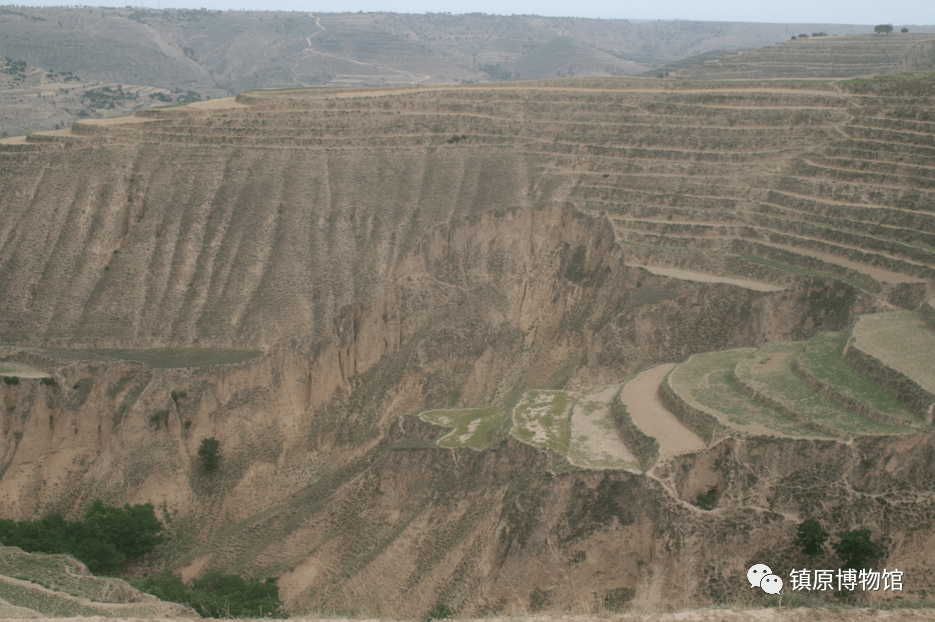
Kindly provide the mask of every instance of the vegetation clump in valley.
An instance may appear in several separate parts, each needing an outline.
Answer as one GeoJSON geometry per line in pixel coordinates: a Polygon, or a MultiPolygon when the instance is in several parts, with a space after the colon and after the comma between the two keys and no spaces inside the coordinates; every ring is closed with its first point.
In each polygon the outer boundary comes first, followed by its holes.
{"type": "Polygon", "coordinates": [[[67,521],[58,513],[50,514],[37,521],[22,521],[0,520],[0,542],[7,546],[16,546],[27,552],[71,555],[81,561],[95,574],[113,575],[120,571],[129,560],[136,559],[151,551],[164,541],[161,522],[156,518],[151,504],[126,505],[122,508],[107,506],[99,499],[91,504],[81,521],[67,521]]]}
{"type": "Polygon", "coordinates": [[[203,439],[198,452],[199,457],[202,461],[204,468],[210,472],[216,470],[218,466],[218,461],[219,443],[214,437],[203,439]]]}
{"type": "Polygon", "coordinates": [[[256,578],[244,579],[238,575],[218,572],[210,572],[189,584],[183,583],[180,577],[168,571],[163,571],[141,581],[131,582],[137,589],[156,596],[162,600],[180,603],[190,606],[205,618],[229,618],[286,617],[279,596],[279,589],[274,579],[261,580],[256,578]]]}

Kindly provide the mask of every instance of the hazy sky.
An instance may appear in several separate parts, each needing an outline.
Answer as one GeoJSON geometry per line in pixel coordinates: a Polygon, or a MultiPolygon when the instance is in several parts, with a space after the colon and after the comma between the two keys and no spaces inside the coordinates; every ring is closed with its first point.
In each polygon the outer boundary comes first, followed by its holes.
{"type": "MultiPolygon", "coordinates": [[[[764,2],[753,0],[643,0],[639,1],[581,0],[570,1],[550,0],[305,0],[123,0],[100,0],[88,5],[101,6],[143,6],[150,8],[180,7],[189,8],[283,10],[316,12],[381,11],[404,13],[448,12],[455,13],[481,12],[491,14],[527,14],[600,18],[637,19],[675,19],[709,21],[733,21],[818,24],[827,23],[862,24],[935,25],[935,0],[902,0],[891,2],[879,0],[776,0],[764,2]]],[[[38,6],[55,6],[65,3],[40,0],[25,3],[21,0],[15,4],[38,6]]]]}

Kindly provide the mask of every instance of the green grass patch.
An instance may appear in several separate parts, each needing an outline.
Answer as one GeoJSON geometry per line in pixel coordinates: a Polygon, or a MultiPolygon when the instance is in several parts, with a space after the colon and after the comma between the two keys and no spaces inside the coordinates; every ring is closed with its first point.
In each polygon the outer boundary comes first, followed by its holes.
{"type": "Polygon", "coordinates": [[[824,437],[807,426],[744,394],[733,384],[732,377],[737,364],[752,357],[757,351],[753,347],[696,354],[672,370],[668,380],[670,386],[689,406],[713,416],[722,424],[752,434],[761,434],[808,438],[824,437]]]}
{"type": "Polygon", "coordinates": [[[556,390],[531,390],[526,392],[518,404],[514,407],[512,416],[513,426],[511,433],[514,437],[528,444],[567,455],[569,444],[571,411],[579,396],[572,392],[556,390]]]}
{"type": "Polygon", "coordinates": [[[891,417],[910,423],[919,421],[891,395],[869,380],[859,374],[842,359],[843,349],[846,337],[840,332],[821,333],[809,341],[805,349],[794,358],[801,369],[823,384],[843,395],[853,399],[891,417]]]}
{"type": "Polygon", "coordinates": [[[908,428],[880,424],[846,409],[810,388],[802,379],[795,375],[791,368],[792,357],[804,348],[804,342],[784,342],[763,347],[754,356],[741,360],[735,368],[735,374],[741,382],[766,397],[797,413],[806,420],[852,435],[873,434],[896,434],[910,432],[908,428]]]}
{"type": "Polygon", "coordinates": [[[100,599],[106,594],[108,585],[112,579],[78,574],[79,563],[68,555],[50,555],[26,553],[17,547],[0,546],[0,574],[17,578],[23,578],[32,582],[79,598],[100,599]]]}
{"type": "Polygon", "coordinates": [[[48,377],[48,374],[40,370],[25,364],[7,361],[3,362],[0,362],[0,375],[17,376],[24,376],[39,375],[42,377],[48,377]]]}
{"type": "Polygon", "coordinates": [[[135,350],[111,349],[44,350],[41,355],[54,359],[104,361],[131,361],[138,362],[153,368],[166,369],[232,364],[256,358],[263,353],[259,350],[247,350],[200,348],[159,348],[135,350]]]}
{"type": "Polygon", "coordinates": [[[454,429],[436,442],[439,446],[451,448],[462,447],[469,447],[478,451],[487,446],[491,440],[491,432],[498,426],[504,415],[505,409],[498,407],[482,408],[431,410],[420,413],[419,417],[425,422],[454,429]]]}

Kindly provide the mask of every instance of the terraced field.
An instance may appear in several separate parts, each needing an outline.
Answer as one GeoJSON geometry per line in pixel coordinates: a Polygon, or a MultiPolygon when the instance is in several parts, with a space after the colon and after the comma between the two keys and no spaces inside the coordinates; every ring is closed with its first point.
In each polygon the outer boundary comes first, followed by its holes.
{"type": "Polygon", "coordinates": [[[260,350],[236,350],[205,348],[159,348],[134,350],[120,349],[99,349],[35,350],[39,354],[50,359],[108,361],[124,360],[139,362],[153,368],[162,369],[230,364],[249,360],[262,355],[260,350]]]}
{"type": "Polygon", "coordinates": [[[734,381],[734,370],[738,364],[756,355],[757,348],[743,348],[695,355],[672,370],[665,382],[675,400],[668,403],[671,409],[686,418],[685,410],[693,409],[714,419],[719,426],[745,434],[784,436],[806,438],[824,438],[828,437],[803,423],[753,399],[738,388],[734,381]]]}
{"type": "Polygon", "coordinates": [[[709,54],[683,60],[655,71],[692,79],[725,80],[775,78],[845,78],[893,73],[926,68],[932,64],[931,54],[935,47],[935,35],[909,33],[888,35],[807,36],[757,49],[709,54]]]}
{"type": "Polygon", "coordinates": [[[894,425],[914,425],[921,422],[894,398],[871,381],[859,374],[843,360],[843,352],[846,336],[842,333],[833,333],[829,332],[817,336],[809,341],[804,348],[792,361],[792,371],[813,388],[840,404],[857,411],[878,422],[894,425]]]}
{"type": "Polygon", "coordinates": [[[24,378],[43,378],[50,377],[48,373],[42,371],[21,363],[5,361],[0,361],[0,376],[4,376],[24,378]]]}
{"type": "MultiPolygon", "coordinates": [[[[150,338],[192,345],[196,336],[238,342],[227,327],[244,316],[272,340],[294,333],[310,315],[306,302],[334,284],[312,275],[335,256],[336,220],[324,214],[313,223],[291,206],[300,199],[346,214],[373,203],[397,206],[382,214],[394,230],[415,217],[426,225],[451,214],[560,202],[611,221],[628,263],[656,269],[679,269],[763,288],[785,287],[809,275],[844,280],[867,292],[880,292],[893,285],[935,279],[935,91],[932,77],[899,77],[849,82],[689,82],[623,78],[596,78],[457,87],[421,86],[360,90],[325,89],[248,92],[220,106],[188,106],[147,110],[130,119],[77,123],[72,130],[36,134],[0,145],[0,165],[14,201],[36,196],[14,210],[53,211],[62,199],[41,189],[68,184],[50,171],[40,188],[33,185],[38,171],[83,170],[77,154],[99,147],[163,173],[138,188],[112,189],[133,197],[113,235],[138,239],[134,252],[77,256],[80,249],[95,243],[93,229],[80,229],[89,238],[56,248],[14,219],[0,225],[0,239],[8,240],[2,252],[0,334],[33,334],[41,329],[52,337],[75,330],[121,332],[123,340],[150,338]],[[53,327],[27,309],[56,304],[43,294],[64,288],[89,310],[83,313],[61,310],[53,327]],[[185,204],[193,201],[200,207],[151,220],[142,204],[185,204]],[[160,232],[185,231],[182,248],[163,248],[143,242],[160,232]],[[297,236],[308,252],[298,273],[283,246],[297,236]],[[143,270],[158,275],[151,287],[131,277],[143,270]],[[248,281],[235,295],[227,285],[233,274],[248,281]],[[191,248],[202,248],[200,258],[177,263],[191,248]],[[280,184],[274,193],[258,190],[270,180],[280,184]],[[250,274],[241,274],[243,263],[260,262],[250,274]],[[36,300],[22,282],[39,283],[36,300]],[[184,323],[173,320],[178,312],[195,314],[184,323]],[[46,259],[24,260],[36,248],[46,259]]],[[[355,241],[359,252],[373,254],[386,242],[355,241]]],[[[896,39],[871,38],[873,46],[896,39]]],[[[381,220],[378,236],[389,230],[381,220]]]]}
{"type": "Polygon", "coordinates": [[[755,356],[740,361],[735,368],[735,374],[739,388],[744,392],[818,430],[842,436],[872,434],[892,434],[908,432],[908,428],[878,423],[839,405],[812,389],[793,372],[791,366],[792,358],[803,350],[805,343],[775,343],[760,349],[755,356]]]}
{"type": "Polygon", "coordinates": [[[935,334],[922,313],[907,311],[862,315],[853,328],[845,353],[845,359],[862,373],[896,394],[904,405],[917,416],[931,423],[935,412],[935,367],[932,363],[935,352],[935,334]]]}
{"type": "MultiPolygon", "coordinates": [[[[32,182],[40,167],[50,188],[61,184],[53,176],[71,158],[90,149],[108,149],[132,157],[138,167],[159,169],[162,177],[122,191],[133,197],[118,234],[140,237],[131,253],[114,248],[91,259],[74,255],[93,238],[47,249],[51,269],[19,252],[45,244],[10,221],[0,224],[2,251],[0,332],[48,331],[115,330],[126,340],[193,341],[200,336],[239,343],[227,328],[246,318],[271,341],[301,331],[330,332],[328,319],[307,306],[325,291],[338,298],[348,282],[360,287],[375,275],[351,273],[333,258],[348,245],[370,262],[397,252],[382,238],[409,240],[408,224],[423,219],[427,226],[450,215],[562,202],[611,222],[625,262],[671,278],[720,282],[765,292],[791,286],[804,277],[837,278],[868,294],[882,293],[899,284],[935,281],[935,81],[923,75],[848,82],[695,82],[592,78],[464,87],[423,86],[361,90],[330,89],[248,92],[233,100],[146,111],[130,119],[78,123],[72,130],[42,133],[0,145],[0,163],[12,195],[54,208],[59,203],[32,182]],[[74,270],[67,286],[78,303],[85,294],[88,310],[78,313],[39,299],[74,270]],[[200,207],[149,222],[142,205],[194,202],[200,207]],[[300,191],[305,202],[331,206],[312,220],[291,207],[300,191]],[[347,241],[337,232],[352,226],[336,215],[350,214],[370,233],[347,241]],[[166,231],[185,231],[178,249],[144,242],[166,231]],[[373,204],[379,187],[381,213],[356,216],[357,206],[373,204]],[[57,322],[47,324],[28,310],[38,305],[50,308],[57,322]],[[311,248],[300,270],[286,248],[311,248]],[[141,270],[158,276],[150,286],[133,279],[141,270]],[[181,259],[189,246],[203,249],[196,259],[181,259]],[[281,191],[260,191],[273,178],[281,191]],[[246,279],[246,287],[229,288],[231,280],[246,279]],[[30,291],[21,282],[42,282],[30,291]]],[[[928,405],[899,407],[842,365],[831,336],[808,346],[774,346],[774,350],[699,354],[676,368],[662,385],[667,405],[707,442],[725,433],[820,437],[903,432],[931,416],[928,405]],[[841,404],[866,405],[859,415],[841,404]],[[801,378],[827,390],[820,395],[801,378]]],[[[514,438],[567,454],[580,465],[630,464],[634,453],[621,443],[605,456],[595,449],[612,436],[605,417],[575,419],[573,412],[604,412],[604,396],[588,409],[578,393],[529,391],[512,412],[514,438]]],[[[486,408],[424,413],[425,420],[454,428],[441,444],[483,448],[501,411],[486,408]]],[[[194,349],[146,353],[153,360],[172,367],[200,357],[194,349]]],[[[50,352],[57,357],[141,358],[137,350],[50,352]]],[[[935,380],[918,371],[929,351],[925,345],[907,364],[924,391],[935,391],[935,380]]],[[[855,327],[854,353],[869,343],[871,318],[855,327]]],[[[220,349],[204,361],[240,361],[241,352],[220,349]]],[[[894,39],[872,38],[886,56],[894,39]]],[[[788,48],[825,44],[817,41],[782,44],[788,48]]]]}
{"type": "Polygon", "coordinates": [[[0,611],[13,617],[71,617],[80,616],[114,618],[193,618],[197,615],[189,608],[173,603],[159,601],[156,597],[139,592],[121,579],[91,575],[87,568],[69,556],[25,553],[17,547],[0,546],[0,611]],[[8,609],[7,603],[26,610],[8,609]]]}
{"type": "Polygon", "coordinates": [[[575,404],[570,421],[570,436],[568,454],[569,461],[572,465],[588,468],[613,468],[639,471],[639,461],[632,451],[624,444],[614,424],[610,411],[612,401],[621,389],[621,385],[607,385],[582,394],[575,404]]]}
{"type": "Polygon", "coordinates": [[[620,396],[621,401],[627,409],[634,424],[648,436],[656,439],[659,445],[659,459],[667,459],[679,454],[704,448],[705,443],[699,436],[664,407],[658,396],[660,384],[674,365],[669,364],[659,366],[642,372],[625,384],[620,396]]]}
{"type": "MultiPolygon", "coordinates": [[[[601,387],[582,394],[565,391],[527,391],[512,413],[514,438],[535,446],[568,455],[569,463],[580,468],[613,468],[637,472],[650,470],[654,463],[705,447],[726,436],[770,436],[811,439],[848,439],[856,436],[905,434],[928,428],[932,420],[916,414],[881,386],[852,367],[846,360],[844,345],[849,336],[841,332],[825,332],[806,342],[779,342],[759,348],[742,348],[696,354],[679,365],[665,364],[644,371],[624,383],[601,387]],[[616,399],[623,412],[619,422],[611,414],[616,399]]],[[[859,316],[848,347],[866,357],[868,349],[882,358],[872,358],[872,371],[887,380],[899,368],[922,380],[932,367],[926,363],[935,355],[935,334],[923,319],[923,312],[904,311],[859,316]]],[[[488,434],[503,420],[502,408],[426,411],[420,415],[424,421],[455,429],[437,441],[440,446],[484,448],[497,439],[488,434]]]]}

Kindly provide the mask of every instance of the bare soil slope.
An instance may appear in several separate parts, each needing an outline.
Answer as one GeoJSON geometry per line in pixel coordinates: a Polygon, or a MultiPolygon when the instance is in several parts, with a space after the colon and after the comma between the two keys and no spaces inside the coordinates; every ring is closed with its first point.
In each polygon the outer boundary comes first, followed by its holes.
{"type": "Polygon", "coordinates": [[[213,568],[279,578],[291,611],[420,616],[441,601],[466,615],[556,609],[761,602],[743,580],[752,561],[788,569],[808,563],[791,544],[796,522],[815,516],[832,531],[867,525],[885,541],[885,564],[906,570],[907,599],[933,591],[931,432],[852,440],[729,438],[658,465],[653,475],[573,467],[560,453],[514,440],[507,418],[490,430],[485,451],[434,445],[444,431],[413,416],[428,409],[512,408],[526,395],[618,384],[641,368],[702,352],[810,337],[821,330],[845,330],[856,312],[919,304],[931,290],[933,274],[931,80],[901,78],[845,85],[673,84],[655,80],[603,78],[472,87],[425,86],[244,93],[230,108],[182,107],[145,111],[131,123],[87,123],[0,147],[0,340],[10,345],[1,358],[49,375],[0,386],[0,507],[10,517],[31,518],[51,509],[75,516],[96,496],[110,503],[153,501],[175,538],[137,572],[170,567],[190,577],[213,568]],[[148,350],[166,348],[258,350],[261,355],[225,365],[151,367],[132,360],[80,360],[47,350],[148,350]],[[767,288],[675,278],[635,266],[655,266],[776,285],[767,288]],[[198,446],[208,436],[221,442],[221,467],[211,474],[198,461],[198,446]],[[707,512],[692,503],[714,489],[718,507],[707,512]]]}

